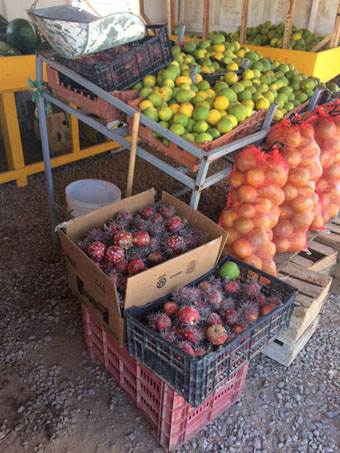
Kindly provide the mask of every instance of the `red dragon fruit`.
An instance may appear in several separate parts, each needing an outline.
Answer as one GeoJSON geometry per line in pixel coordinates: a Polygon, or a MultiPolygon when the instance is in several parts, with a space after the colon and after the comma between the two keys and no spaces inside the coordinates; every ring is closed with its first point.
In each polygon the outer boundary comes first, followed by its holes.
{"type": "Polygon", "coordinates": [[[150,238],[149,234],[145,231],[139,231],[135,233],[133,237],[134,243],[136,246],[141,248],[144,247],[148,246],[150,242],[150,238]]]}
{"type": "Polygon", "coordinates": [[[182,229],[183,231],[183,223],[181,218],[177,216],[175,216],[168,220],[167,224],[166,224],[168,231],[173,232],[180,232],[182,229]]]}
{"type": "Polygon", "coordinates": [[[224,311],[223,315],[223,319],[228,325],[232,326],[236,324],[239,318],[239,316],[238,312],[234,309],[231,308],[224,311]]]}
{"type": "Polygon", "coordinates": [[[157,213],[153,207],[145,207],[140,213],[141,217],[144,219],[148,219],[153,216],[153,215],[157,213]]]}
{"type": "Polygon", "coordinates": [[[182,336],[183,340],[188,341],[193,344],[199,343],[203,338],[203,336],[201,332],[197,329],[194,327],[186,327],[182,332],[182,336]]]}
{"type": "Polygon", "coordinates": [[[116,223],[120,225],[123,229],[124,228],[132,221],[133,217],[129,212],[125,211],[121,211],[116,214],[115,219],[116,223]]]}
{"type": "Polygon", "coordinates": [[[123,274],[127,274],[128,270],[128,261],[124,260],[116,264],[116,267],[117,271],[123,274]]]}
{"type": "Polygon", "coordinates": [[[251,278],[252,279],[247,280],[243,286],[243,288],[242,288],[245,295],[250,298],[258,296],[260,292],[260,287],[257,281],[251,278]]]}
{"type": "Polygon", "coordinates": [[[175,314],[178,310],[178,306],[175,302],[169,301],[165,303],[163,307],[163,311],[168,315],[171,316],[175,314]]]}
{"type": "Polygon", "coordinates": [[[215,312],[211,312],[207,315],[206,320],[206,324],[209,326],[216,324],[221,324],[221,320],[220,316],[216,313],[215,312]]]}
{"type": "Polygon", "coordinates": [[[119,245],[121,247],[125,250],[126,250],[130,249],[133,245],[133,238],[132,234],[127,231],[123,231],[125,230],[119,232],[114,236],[114,240],[113,241],[115,245],[119,245]]]}
{"type": "Polygon", "coordinates": [[[210,283],[207,281],[205,280],[201,282],[198,285],[199,289],[203,292],[207,292],[211,291],[212,288],[210,283]]]}
{"type": "Polygon", "coordinates": [[[225,285],[225,287],[224,288],[227,294],[236,295],[240,292],[241,287],[239,283],[236,281],[228,281],[225,285]]]}
{"type": "Polygon", "coordinates": [[[165,313],[161,313],[157,315],[154,320],[154,325],[155,329],[159,331],[165,329],[169,329],[171,326],[172,325],[171,320],[167,314],[165,313]]]}
{"type": "Polygon", "coordinates": [[[164,219],[162,215],[158,213],[155,214],[149,219],[152,224],[156,224],[161,225],[164,221],[164,219]]]}
{"type": "Polygon", "coordinates": [[[179,347],[188,354],[192,356],[195,356],[194,351],[191,345],[187,342],[184,342],[184,341],[178,345],[180,346],[179,347]]]}
{"type": "Polygon", "coordinates": [[[214,324],[209,327],[206,331],[206,339],[212,344],[217,346],[225,343],[228,337],[226,329],[221,325],[219,324],[214,324]]]}
{"type": "Polygon", "coordinates": [[[110,223],[107,227],[105,224],[104,229],[110,233],[113,238],[120,230],[120,228],[118,224],[114,223],[110,223]]]}
{"type": "Polygon", "coordinates": [[[249,323],[253,323],[258,319],[259,313],[259,308],[257,304],[253,302],[249,301],[248,302],[242,303],[239,308],[241,311],[242,315],[247,322],[249,323]]]}
{"type": "Polygon", "coordinates": [[[128,265],[128,273],[131,275],[135,275],[142,272],[146,270],[147,268],[143,261],[142,260],[137,258],[130,261],[128,265]]]}
{"type": "Polygon", "coordinates": [[[105,254],[106,247],[105,246],[102,242],[96,241],[94,242],[93,242],[89,245],[87,250],[89,255],[95,260],[98,261],[102,260],[105,254]]]}
{"type": "Polygon", "coordinates": [[[197,324],[199,320],[199,312],[195,309],[189,306],[184,306],[178,310],[178,315],[177,315],[179,322],[183,325],[192,326],[197,324]]]}
{"type": "Polygon", "coordinates": [[[237,324],[234,327],[234,333],[235,335],[239,335],[241,333],[245,330],[247,326],[246,323],[243,323],[241,322],[237,324]]]}
{"type": "Polygon", "coordinates": [[[164,256],[161,251],[157,251],[157,250],[150,253],[149,254],[147,258],[148,258],[148,261],[151,266],[155,266],[160,264],[164,262],[165,260],[164,256]]]}
{"type": "Polygon", "coordinates": [[[123,261],[124,259],[124,252],[123,248],[117,245],[113,245],[107,249],[105,257],[109,262],[116,264],[123,261]]]}
{"type": "Polygon", "coordinates": [[[175,236],[171,236],[171,237],[167,239],[167,245],[171,251],[175,253],[176,254],[181,254],[184,249],[185,244],[184,241],[183,237],[176,235],[175,236]]]}
{"type": "Polygon", "coordinates": [[[163,205],[159,208],[159,212],[165,219],[169,219],[175,216],[176,212],[174,206],[170,205],[163,205]]]}
{"type": "Polygon", "coordinates": [[[211,290],[206,296],[206,300],[209,305],[215,308],[217,308],[220,304],[221,303],[223,298],[221,293],[220,292],[215,290],[211,290]]]}

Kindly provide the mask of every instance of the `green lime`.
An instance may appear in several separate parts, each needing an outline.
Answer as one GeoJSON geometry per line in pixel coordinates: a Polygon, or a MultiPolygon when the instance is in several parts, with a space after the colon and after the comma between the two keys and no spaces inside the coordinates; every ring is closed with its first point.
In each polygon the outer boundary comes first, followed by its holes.
{"type": "Polygon", "coordinates": [[[240,271],[238,266],[235,262],[229,261],[227,261],[221,265],[219,269],[219,273],[222,278],[226,278],[226,277],[230,280],[234,280],[238,278],[240,274],[240,271]]]}

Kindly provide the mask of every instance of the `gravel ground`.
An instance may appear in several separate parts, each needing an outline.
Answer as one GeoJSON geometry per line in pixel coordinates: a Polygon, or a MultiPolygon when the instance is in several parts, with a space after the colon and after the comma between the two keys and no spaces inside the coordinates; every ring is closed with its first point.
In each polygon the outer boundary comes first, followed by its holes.
{"type": "MultiPolygon", "coordinates": [[[[27,452],[135,453],[159,453],[163,451],[153,437],[146,420],[126,395],[102,367],[95,364],[88,358],[83,339],[80,304],[67,287],[66,269],[61,249],[51,243],[44,175],[31,176],[28,187],[18,189],[13,183],[0,186],[0,238],[1,242],[0,285],[0,451],[8,453],[27,452]]],[[[318,330],[289,369],[260,354],[251,364],[242,399],[183,446],[175,450],[179,452],[261,453],[340,452],[340,297],[330,293],[318,330]]],[[[63,203],[65,185],[77,179],[95,177],[113,181],[124,191],[128,157],[126,152],[115,155],[107,154],[53,170],[57,201],[63,203]]],[[[135,194],[152,186],[159,190],[178,191],[182,186],[138,159],[136,169],[135,194]]],[[[226,185],[221,183],[203,193],[199,210],[216,220],[225,203],[226,185]]]]}

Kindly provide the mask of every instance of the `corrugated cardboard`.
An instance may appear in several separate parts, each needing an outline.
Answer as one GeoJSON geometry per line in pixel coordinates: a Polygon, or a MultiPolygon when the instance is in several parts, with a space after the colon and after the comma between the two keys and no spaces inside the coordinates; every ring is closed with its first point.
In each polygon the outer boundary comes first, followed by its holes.
{"type": "MultiPolygon", "coordinates": [[[[60,240],[66,255],[68,265],[69,285],[88,307],[92,315],[102,323],[110,332],[120,346],[125,345],[125,333],[124,322],[118,300],[115,284],[75,245],[73,241],[82,238],[90,229],[100,228],[119,211],[137,212],[145,207],[153,205],[155,192],[153,188],[143,193],[131,197],[91,213],[71,220],[57,227],[60,240]]],[[[167,193],[163,192],[162,197],[162,202],[174,205],[179,216],[187,217],[190,227],[199,229],[207,233],[209,242],[204,245],[147,270],[147,271],[128,278],[124,308],[128,308],[134,305],[143,305],[167,294],[173,289],[187,284],[201,276],[217,264],[225,245],[227,234],[224,230],[205,216],[167,193]]]]}

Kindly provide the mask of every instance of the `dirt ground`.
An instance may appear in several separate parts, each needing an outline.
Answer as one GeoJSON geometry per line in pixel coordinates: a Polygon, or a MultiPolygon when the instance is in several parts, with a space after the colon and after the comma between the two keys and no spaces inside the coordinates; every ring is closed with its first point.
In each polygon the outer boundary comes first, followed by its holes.
{"type": "MultiPolygon", "coordinates": [[[[66,267],[61,247],[52,245],[44,176],[40,174],[29,178],[29,186],[18,189],[13,182],[0,187],[0,241],[1,245],[0,300],[0,451],[6,453],[32,452],[49,453],[133,453],[160,453],[164,451],[152,435],[148,422],[105,369],[89,360],[84,342],[80,303],[67,287],[66,267]]],[[[319,329],[300,358],[288,369],[260,354],[251,365],[242,400],[177,451],[239,453],[313,452],[340,452],[339,357],[340,301],[334,296],[328,304],[319,329]],[[283,388],[283,401],[276,399],[279,388],[283,388]],[[305,389],[299,398],[295,395],[300,385],[305,389]],[[303,422],[298,423],[298,416],[303,417],[303,422]],[[314,356],[320,350],[321,357],[314,356]],[[311,389],[307,382],[313,382],[311,389]]],[[[98,178],[113,182],[125,193],[128,158],[127,151],[115,155],[105,154],[53,170],[56,200],[65,207],[64,190],[68,183],[81,178],[98,178]]],[[[163,189],[171,193],[183,189],[181,185],[140,159],[137,159],[134,194],[155,186],[159,197],[163,189]]],[[[203,192],[199,210],[216,221],[226,202],[227,184],[222,182],[203,192]]],[[[222,168],[226,162],[219,162],[218,168],[222,168]]]]}

